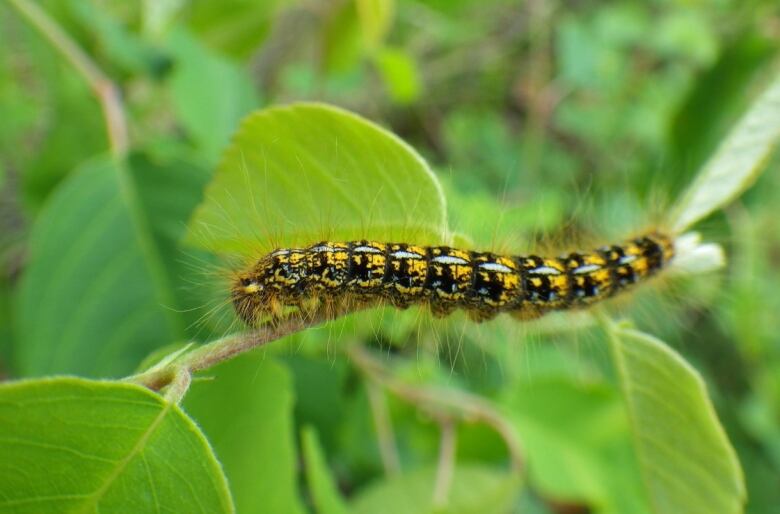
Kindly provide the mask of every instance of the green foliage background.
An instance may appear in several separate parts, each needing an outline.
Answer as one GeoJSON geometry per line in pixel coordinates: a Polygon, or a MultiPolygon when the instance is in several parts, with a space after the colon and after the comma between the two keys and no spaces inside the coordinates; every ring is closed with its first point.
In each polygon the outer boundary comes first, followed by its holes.
{"type": "MultiPolygon", "coordinates": [[[[290,120],[251,118],[259,123],[236,133],[241,118],[258,108],[304,100],[335,104],[384,125],[426,158],[445,188],[449,229],[475,247],[520,251],[537,245],[540,233],[555,241],[619,238],[659,218],[776,70],[780,38],[780,11],[773,0],[564,2],[493,0],[396,0],[150,1],[139,5],[114,1],[51,0],[38,3],[120,88],[131,144],[127,160],[112,159],[101,108],[84,79],[7,1],[0,5],[0,370],[6,379],[72,374],[92,379],[128,376],[152,352],[190,341],[208,342],[231,328],[221,313],[205,315],[220,297],[215,250],[245,251],[252,237],[268,245],[290,237],[303,243],[322,227],[348,235],[361,230],[360,205],[373,202],[371,185],[390,169],[400,187],[399,202],[365,210],[388,222],[388,236],[410,231],[425,242],[445,223],[440,203],[411,201],[423,183],[425,199],[440,195],[421,163],[379,136],[366,133],[358,163],[341,161],[330,133],[348,142],[354,126],[317,113],[290,120]],[[273,208],[221,220],[204,197],[242,212],[253,199],[232,197],[244,168],[254,170],[247,193],[263,187],[263,180],[314,167],[300,148],[292,159],[284,144],[295,136],[311,144],[357,201],[352,211],[334,211],[327,179],[256,198],[273,208]],[[258,212],[271,212],[271,233],[252,234],[258,212]],[[282,146],[252,149],[257,137],[282,146]]],[[[596,328],[527,331],[508,319],[476,327],[460,318],[435,323],[388,311],[350,319],[289,338],[207,372],[214,380],[194,383],[180,409],[135,386],[71,378],[3,385],[0,413],[0,456],[0,495],[10,512],[93,512],[137,512],[121,492],[145,491],[159,508],[175,511],[236,512],[429,512],[439,456],[442,411],[408,402],[390,386],[371,382],[355,363],[353,349],[367,347],[397,382],[420,391],[454,391],[487,403],[520,439],[526,472],[521,478],[511,470],[507,441],[489,424],[455,413],[456,462],[445,512],[621,513],[739,512],[739,486],[728,479],[738,473],[694,374],[676,356],[631,331],[619,333],[633,353],[610,355],[609,335],[596,328]],[[392,423],[400,475],[380,452],[374,418],[384,404],[392,423]],[[42,498],[46,486],[7,479],[20,469],[46,476],[63,497],[32,506],[19,491],[42,498]],[[151,422],[160,429],[122,460],[126,443],[151,422]],[[88,456],[93,467],[69,469],[68,455],[88,456]],[[120,479],[103,498],[93,495],[115,471],[120,479]],[[675,425],[681,404],[696,421],[675,425]],[[654,383],[651,396],[625,393],[654,383]],[[694,448],[697,459],[680,458],[680,448],[694,448]],[[71,412],[90,423],[67,421],[71,412]],[[726,478],[708,483],[707,472],[726,478]]],[[[735,204],[698,225],[707,238],[724,243],[729,265],[716,275],[672,283],[672,292],[645,291],[618,308],[642,329],[662,339],[698,370],[744,472],[750,513],[774,513],[780,503],[780,329],[775,315],[780,309],[780,174],[776,157],[756,186],[735,204]]]]}

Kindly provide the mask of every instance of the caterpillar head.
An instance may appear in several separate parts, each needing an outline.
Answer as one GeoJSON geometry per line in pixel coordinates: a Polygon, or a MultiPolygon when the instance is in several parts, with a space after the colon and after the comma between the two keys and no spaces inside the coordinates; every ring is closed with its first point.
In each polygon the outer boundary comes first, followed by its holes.
{"type": "Polygon", "coordinates": [[[231,295],[235,310],[239,317],[250,326],[257,326],[264,316],[276,317],[280,316],[286,306],[296,305],[297,296],[303,275],[303,252],[299,250],[290,250],[282,249],[274,252],[262,258],[247,270],[238,274],[234,280],[231,289],[231,295]]]}
{"type": "Polygon", "coordinates": [[[236,314],[246,323],[251,326],[257,325],[267,310],[267,306],[270,300],[268,289],[258,275],[250,271],[238,275],[234,280],[231,287],[231,296],[236,314]]]}

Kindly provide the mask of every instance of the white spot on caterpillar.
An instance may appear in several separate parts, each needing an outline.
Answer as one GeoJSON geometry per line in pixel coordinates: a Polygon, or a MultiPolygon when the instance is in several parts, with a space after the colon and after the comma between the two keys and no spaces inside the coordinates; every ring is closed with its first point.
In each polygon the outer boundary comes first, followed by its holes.
{"type": "Polygon", "coordinates": [[[573,273],[578,275],[583,274],[587,274],[601,269],[601,266],[594,264],[590,264],[586,265],[573,269],[573,273]]]}
{"type": "Polygon", "coordinates": [[[326,245],[321,245],[313,247],[312,247],[310,251],[320,253],[326,252],[331,253],[336,251],[336,249],[330,246],[326,245]]]}
{"type": "Polygon", "coordinates": [[[277,250],[272,253],[271,252],[271,257],[283,256],[291,254],[290,250],[286,249],[279,249],[281,250],[277,250]]]}
{"type": "Polygon", "coordinates": [[[559,275],[563,272],[555,268],[548,266],[543,266],[529,270],[528,269],[528,273],[532,274],[541,275],[559,275]]]}
{"type": "Polygon", "coordinates": [[[621,264],[627,264],[633,262],[637,259],[637,256],[633,255],[628,255],[621,257],[618,262],[621,264]]]}
{"type": "Polygon", "coordinates": [[[432,259],[432,262],[444,264],[468,264],[469,261],[459,257],[444,255],[440,255],[442,256],[437,256],[432,259]]]}
{"type": "Polygon", "coordinates": [[[379,249],[371,246],[364,245],[362,246],[358,246],[353,249],[353,252],[364,253],[381,253],[383,252],[379,249]]]}
{"type": "Polygon", "coordinates": [[[505,265],[493,262],[488,262],[479,264],[479,268],[484,270],[505,273],[510,273],[514,270],[505,265]]]}
{"type": "Polygon", "coordinates": [[[403,251],[400,250],[395,252],[391,253],[391,256],[395,258],[418,259],[422,259],[422,256],[413,252],[403,251]]]}

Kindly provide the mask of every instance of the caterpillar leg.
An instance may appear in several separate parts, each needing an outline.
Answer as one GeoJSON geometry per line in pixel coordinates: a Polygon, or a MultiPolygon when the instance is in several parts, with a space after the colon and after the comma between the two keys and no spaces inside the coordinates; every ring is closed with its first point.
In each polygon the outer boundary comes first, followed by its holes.
{"type": "Polygon", "coordinates": [[[439,303],[440,302],[430,302],[429,305],[430,311],[433,316],[439,318],[447,317],[456,309],[455,305],[439,303]]]}
{"type": "Polygon", "coordinates": [[[495,318],[499,314],[498,310],[473,309],[469,309],[467,312],[468,317],[473,321],[479,323],[491,320],[495,318]]]}
{"type": "Polygon", "coordinates": [[[529,321],[534,320],[540,318],[544,314],[543,310],[533,307],[523,307],[519,309],[509,312],[510,316],[520,321],[529,321]]]}
{"type": "Polygon", "coordinates": [[[319,298],[315,297],[307,297],[298,302],[297,306],[304,315],[310,316],[321,310],[323,307],[323,302],[319,298]]]}
{"type": "Polygon", "coordinates": [[[281,317],[284,311],[284,306],[278,298],[273,297],[268,300],[267,306],[267,310],[272,318],[277,318],[281,317]]]}
{"type": "Polygon", "coordinates": [[[387,297],[387,301],[394,307],[401,310],[405,310],[409,308],[414,303],[412,299],[401,298],[394,295],[387,297]]]}

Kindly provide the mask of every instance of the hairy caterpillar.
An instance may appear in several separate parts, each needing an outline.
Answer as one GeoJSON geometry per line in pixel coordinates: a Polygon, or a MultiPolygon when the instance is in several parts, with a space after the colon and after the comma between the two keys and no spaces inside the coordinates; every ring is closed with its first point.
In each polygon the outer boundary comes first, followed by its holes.
{"type": "Polygon", "coordinates": [[[580,253],[575,252],[561,257],[503,256],[488,252],[467,251],[444,246],[418,246],[401,243],[383,243],[365,240],[348,242],[321,242],[306,248],[278,249],[264,256],[234,279],[231,289],[231,297],[236,313],[247,324],[256,325],[265,317],[278,318],[287,306],[307,310],[313,307],[338,308],[350,303],[368,307],[388,302],[401,310],[415,304],[427,304],[434,316],[445,316],[461,308],[475,321],[486,321],[504,311],[519,319],[532,319],[551,311],[584,307],[610,297],[654,275],[669,264],[676,252],[671,237],[657,231],[620,244],[604,246],[593,251],[580,253]]]}

